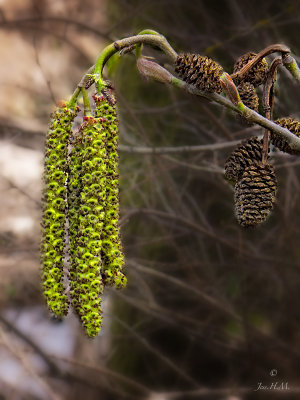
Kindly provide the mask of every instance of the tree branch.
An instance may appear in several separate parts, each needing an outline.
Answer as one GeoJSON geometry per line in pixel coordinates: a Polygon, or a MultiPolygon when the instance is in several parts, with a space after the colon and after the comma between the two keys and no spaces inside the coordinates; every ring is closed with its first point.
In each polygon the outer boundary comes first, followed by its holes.
{"type": "Polygon", "coordinates": [[[250,122],[255,123],[263,127],[284,137],[290,145],[292,149],[300,151],[300,139],[295,135],[285,128],[283,128],[254,111],[247,107],[241,102],[236,106],[229,100],[221,95],[213,93],[202,92],[194,86],[190,85],[183,81],[173,76],[172,81],[172,85],[179,88],[183,89],[192,94],[204,97],[221,105],[236,112],[244,117],[250,122]]]}
{"type": "Polygon", "coordinates": [[[157,154],[180,153],[189,153],[205,151],[214,151],[235,146],[240,143],[240,140],[235,140],[233,141],[223,142],[204,145],[187,146],[161,147],[134,146],[119,144],[118,149],[122,152],[126,153],[145,154],[149,154],[153,155],[157,154]]]}

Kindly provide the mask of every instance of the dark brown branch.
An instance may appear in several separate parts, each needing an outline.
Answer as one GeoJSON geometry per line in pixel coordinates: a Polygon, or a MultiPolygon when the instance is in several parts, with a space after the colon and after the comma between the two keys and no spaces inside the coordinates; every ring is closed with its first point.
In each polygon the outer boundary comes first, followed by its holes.
{"type": "MultiPolygon", "coordinates": [[[[282,64],[282,58],[277,56],[273,61],[269,69],[266,82],[264,86],[263,99],[263,104],[265,112],[265,117],[269,120],[273,121],[274,94],[275,96],[275,84],[277,76],[277,70],[278,66],[282,64]]],[[[262,162],[264,165],[267,161],[269,151],[270,129],[265,129],[264,131],[263,142],[262,162]]]]}

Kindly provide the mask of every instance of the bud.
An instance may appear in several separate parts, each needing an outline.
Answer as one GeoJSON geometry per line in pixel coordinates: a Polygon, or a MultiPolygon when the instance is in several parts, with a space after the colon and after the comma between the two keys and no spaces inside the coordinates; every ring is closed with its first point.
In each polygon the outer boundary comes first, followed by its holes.
{"type": "Polygon", "coordinates": [[[230,100],[234,105],[238,105],[240,102],[241,101],[239,93],[233,81],[228,73],[224,72],[221,77],[220,80],[222,86],[226,93],[226,94],[230,100]]]}
{"type": "Polygon", "coordinates": [[[172,76],[169,71],[168,71],[164,68],[158,64],[152,61],[151,61],[144,57],[139,57],[137,60],[137,67],[140,73],[147,79],[152,79],[162,83],[171,83],[172,79],[172,76]]]}

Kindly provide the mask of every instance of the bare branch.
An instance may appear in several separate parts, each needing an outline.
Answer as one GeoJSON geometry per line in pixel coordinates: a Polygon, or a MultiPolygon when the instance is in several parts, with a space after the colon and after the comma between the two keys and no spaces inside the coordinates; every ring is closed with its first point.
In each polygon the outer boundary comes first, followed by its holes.
{"type": "Polygon", "coordinates": [[[214,151],[235,146],[240,143],[240,140],[236,140],[232,141],[210,144],[206,145],[190,146],[162,147],[155,147],[139,146],[119,145],[118,149],[122,152],[126,153],[147,154],[157,154],[180,153],[189,153],[205,151],[214,151]]]}

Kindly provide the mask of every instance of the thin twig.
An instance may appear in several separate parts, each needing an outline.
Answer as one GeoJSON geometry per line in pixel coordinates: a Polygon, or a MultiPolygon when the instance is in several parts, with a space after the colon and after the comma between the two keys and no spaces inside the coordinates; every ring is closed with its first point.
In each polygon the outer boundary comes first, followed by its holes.
{"type": "MultiPolygon", "coordinates": [[[[275,93],[275,84],[277,76],[277,69],[280,64],[282,64],[282,57],[278,57],[273,60],[268,72],[266,82],[264,86],[263,99],[263,104],[265,112],[265,117],[272,122],[273,118],[274,97],[275,93]]],[[[264,132],[263,139],[262,162],[262,164],[266,164],[268,157],[269,151],[269,147],[270,133],[269,129],[265,129],[264,132]]]]}
{"type": "Polygon", "coordinates": [[[231,78],[234,79],[239,78],[237,79],[242,80],[243,76],[245,76],[249,70],[265,57],[275,52],[281,52],[284,56],[290,53],[290,49],[286,46],[281,44],[273,44],[260,51],[254,58],[245,65],[242,69],[235,73],[231,75],[231,78]]]}
{"type": "Polygon", "coordinates": [[[162,147],[135,146],[124,145],[120,144],[117,148],[122,152],[126,153],[147,154],[157,154],[180,153],[189,153],[205,151],[212,151],[221,150],[227,148],[233,147],[240,143],[240,140],[235,140],[233,141],[223,142],[210,144],[206,145],[186,146],[162,147]]]}
{"type": "Polygon", "coordinates": [[[58,360],[84,368],[97,373],[100,375],[104,375],[132,387],[134,389],[145,394],[151,393],[151,390],[142,384],[130,378],[125,376],[105,367],[99,365],[93,366],[95,365],[84,364],[86,363],[71,358],[67,358],[55,355],[52,355],[53,358],[58,360]]]}
{"type": "Polygon", "coordinates": [[[127,324],[119,318],[114,315],[111,317],[115,320],[124,328],[139,342],[149,351],[162,361],[166,365],[175,372],[182,378],[191,385],[191,384],[195,387],[199,387],[199,384],[179,366],[178,366],[168,357],[161,352],[163,351],[158,350],[148,342],[146,338],[140,335],[127,324]]]}
{"type": "Polygon", "coordinates": [[[3,344],[9,351],[12,355],[19,359],[24,368],[36,381],[40,386],[46,392],[50,399],[55,400],[59,400],[62,398],[56,394],[51,387],[46,381],[42,379],[34,369],[25,353],[18,350],[14,343],[11,343],[11,340],[1,327],[0,330],[0,344],[3,344]]]}
{"type": "Polygon", "coordinates": [[[5,327],[16,335],[32,348],[43,360],[46,364],[52,373],[56,374],[60,372],[56,364],[54,363],[46,352],[30,338],[25,334],[17,327],[7,319],[1,314],[0,315],[0,323],[5,326],[5,327]]]}
{"type": "Polygon", "coordinates": [[[139,270],[144,273],[148,274],[166,281],[188,291],[188,292],[193,293],[199,297],[203,301],[214,309],[222,312],[228,317],[232,317],[237,320],[241,321],[241,317],[236,314],[237,313],[227,306],[222,302],[220,302],[211,296],[205,293],[197,288],[185,283],[182,279],[178,279],[155,269],[149,268],[140,264],[135,261],[131,259],[127,261],[133,268],[139,270]]]}

